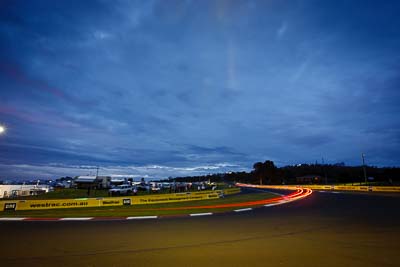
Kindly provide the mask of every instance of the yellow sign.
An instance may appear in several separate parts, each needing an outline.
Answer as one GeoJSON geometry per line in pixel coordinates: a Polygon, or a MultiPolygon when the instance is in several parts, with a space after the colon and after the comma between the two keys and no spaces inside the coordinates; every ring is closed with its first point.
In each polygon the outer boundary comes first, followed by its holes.
{"type": "MultiPolygon", "coordinates": [[[[149,195],[139,196],[116,197],[98,198],[76,199],[30,200],[12,200],[12,199],[0,201],[0,211],[9,210],[34,210],[49,209],[72,208],[100,207],[105,206],[137,205],[144,204],[153,204],[174,202],[191,201],[198,200],[215,199],[220,197],[221,191],[218,190],[214,191],[207,191],[195,192],[191,192],[170,194],[149,195]]],[[[230,190],[229,193],[234,192],[230,190]]]]}
{"type": "Polygon", "coordinates": [[[219,191],[222,191],[224,195],[228,195],[240,193],[240,190],[242,189],[238,188],[230,188],[221,190],[219,191]]]}
{"type": "Polygon", "coordinates": [[[387,186],[389,187],[383,186],[372,186],[372,191],[387,192],[400,192],[400,187],[390,186],[392,187],[387,186]]]}

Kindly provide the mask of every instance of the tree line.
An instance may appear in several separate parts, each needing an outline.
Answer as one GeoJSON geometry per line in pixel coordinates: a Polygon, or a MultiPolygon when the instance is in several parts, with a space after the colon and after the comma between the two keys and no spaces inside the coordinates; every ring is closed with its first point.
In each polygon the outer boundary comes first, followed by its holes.
{"type": "MultiPolygon", "coordinates": [[[[168,180],[194,182],[204,181],[221,182],[237,182],[257,184],[315,184],[352,183],[356,185],[365,182],[365,179],[363,166],[345,166],[343,163],[339,164],[304,164],[292,165],[281,167],[277,167],[271,159],[264,162],[254,162],[252,171],[248,172],[231,172],[227,173],[211,174],[200,176],[190,176],[174,178],[168,180]]],[[[396,167],[383,167],[365,166],[367,181],[369,184],[382,185],[400,185],[400,168],[396,167]]]]}

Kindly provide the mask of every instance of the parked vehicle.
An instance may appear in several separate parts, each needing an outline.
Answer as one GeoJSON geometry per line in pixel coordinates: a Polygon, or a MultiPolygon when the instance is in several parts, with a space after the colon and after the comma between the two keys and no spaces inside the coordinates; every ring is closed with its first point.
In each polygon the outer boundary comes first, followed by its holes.
{"type": "Polygon", "coordinates": [[[151,191],[154,192],[160,192],[161,188],[159,187],[151,187],[151,191]]]}
{"type": "Polygon", "coordinates": [[[162,186],[161,187],[165,189],[170,189],[171,188],[171,184],[166,182],[162,183],[162,186]]]}
{"type": "Polygon", "coordinates": [[[130,185],[119,185],[109,190],[109,194],[112,196],[119,195],[131,195],[133,193],[134,189],[135,188],[130,185]]]}

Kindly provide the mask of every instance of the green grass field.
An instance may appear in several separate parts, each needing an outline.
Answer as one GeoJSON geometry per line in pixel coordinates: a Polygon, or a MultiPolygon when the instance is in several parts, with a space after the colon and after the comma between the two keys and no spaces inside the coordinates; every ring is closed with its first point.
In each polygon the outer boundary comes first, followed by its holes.
{"type": "MultiPolygon", "coordinates": [[[[33,196],[22,196],[12,199],[23,200],[36,200],[59,199],[65,199],[86,198],[109,197],[108,189],[95,190],[91,190],[89,195],[87,189],[58,189],[56,190],[45,194],[33,196]]],[[[146,191],[138,191],[137,195],[150,195],[166,193],[170,193],[170,190],[164,190],[159,192],[155,193],[154,192],[150,193],[146,191]]]]}
{"type": "MultiPolygon", "coordinates": [[[[89,195],[87,189],[73,189],[75,188],[67,189],[57,189],[54,191],[45,194],[33,196],[21,196],[12,199],[15,200],[29,200],[27,199],[35,200],[58,199],[65,199],[86,198],[109,197],[108,190],[104,189],[94,190],[95,189],[90,190],[89,195]]],[[[156,193],[157,192],[138,191],[136,195],[153,195],[167,193],[174,193],[168,189],[164,189],[156,193]]],[[[228,189],[228,185],[224,184],[218,184],[217,190],[228,189]]],[[[191,192],[196,192],[198,188],[192,187],[191,192]]]]}
{"type": "Polygon", "coordinates": [[[201,206],[222,204],[231,203],[238,203],[272,198],[277,197],[276,194],[256,192],[258,193],[232,195],[224,198],[208,200],[171,203],[146,205],[119,206],[107,207],[83,208],[59,209],[27,211],[6,211],[0,212],[0,217],[39,217],[43,218],[50,217],[116,217],[139,216],[159,215],[186,214],[204,212],[220,212],[238,209],[238,207],[232,208],[207,209],[161,210],[152,210],[150,209],[169,208],[195,206],[201,206]]]}

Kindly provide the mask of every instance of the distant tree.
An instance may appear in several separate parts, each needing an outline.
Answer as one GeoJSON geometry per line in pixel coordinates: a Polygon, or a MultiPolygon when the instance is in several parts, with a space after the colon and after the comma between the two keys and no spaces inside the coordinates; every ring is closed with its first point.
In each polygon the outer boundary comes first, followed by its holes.
{"type": "Polygon", "coordinates": [[[253,172],[254,178],[259,181],[260,185],[262,185],[264,181],[270,184],[273,183],[278,183],[277,179],[278,177],[277,168],[274,163],[274,162],[270,160],[266,160],[264,163],[260,162],[255,163],[253,166],[254,171],[253,172]]]}
{"type": "MultiPolygon", "coordinates": [[[[269,184],[282,184],[283,181],[286,184],[297,184],[296,177],[299,177],[309,175],[316,175],[324,177],[326,172],[328,175],[328,183],[350,183],[348,182],[360,183],[364,182],[362,166],[343,166],[343,164],[336,164],[332,165],[324,164],[322,169],[321,164],[305,164],[286,166],[279,168],[276,167],[273,161],[268,160],[264,162],[258,162],[253,165],[253,169],[250,173],[246,172],[233,172],[217,174],[211,174],[200,176],[191,176],[175,178],[169,177],[168,180],[170,181],[174,180],[178,182],[197,182],[210,180],[214,182],[224,181],[229,182],[233,182],[269,184]]],[[[374,183],[378,182],[384,184],[400,185],[400,168],[393,167],[391,168],[380,168],[369,166],[367,166],[367,171],[368,177],[374,177],[374,183]]],[[[143,178],[141,182],[145,182],[143,178]]]]}
{"type": "Polygon", "coordinates": [[[273,184],[279,183],[278,177],[277,174],[277,168],[274,163],[273,161],[268,160],[264,162],[264,168],[266,179],[268,179],[268,183],[273,184]]]}
{"type": "Polygon", "coordinates": [[[259,184],[262,185],[263,183],[263,178],[265,178],[264,170],[264,166],[262,162],[258,162],[253,165],[253,167],[254,171],[253,171],[255,178],[259,180],[259,184]]]}

